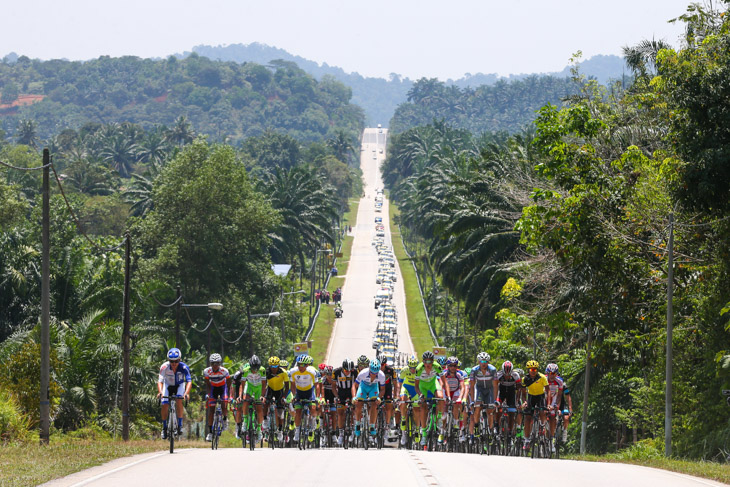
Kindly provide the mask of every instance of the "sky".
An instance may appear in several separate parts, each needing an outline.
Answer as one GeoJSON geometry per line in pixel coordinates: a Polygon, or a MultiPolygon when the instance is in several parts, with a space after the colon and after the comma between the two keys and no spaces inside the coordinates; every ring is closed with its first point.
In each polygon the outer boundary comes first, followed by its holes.
{"type": "Polygon", "coordinates": [[[369,2],[346,0],[125,0],[121,1],[79,0],[17,0],[3,6],[3,20],[0,32],[0,57],[12,52],[34,58],[84,60],[104,55],[119,56],[162,57],[191,50],[196,45],[222,45],[258,42],[284,49],[295,55],[369,76],[387,77],[395,73],[415,79],[422,77],[459,78],[466,73],[496,73],[500,75],[561,71],[575,51],[582,50],[584,60],[599,54],[621,54],[622,46],[635,44],[644,39],[663,39],[677,47],[683,28],[681,23],[671,25],[667,21],[684,13],[690,0],[490,0],[376,0],[369,2]]]}

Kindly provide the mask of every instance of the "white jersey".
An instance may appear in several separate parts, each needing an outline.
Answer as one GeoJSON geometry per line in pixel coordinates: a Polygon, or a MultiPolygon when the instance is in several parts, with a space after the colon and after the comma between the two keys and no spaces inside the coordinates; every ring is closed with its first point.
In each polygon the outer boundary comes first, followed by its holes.
{"type": "Polygon", "coordinates": [[[229,372],[226,368],[221,366],[216,372],[211,366],[203,370],[203,374],[205,379],[209,380],[211,386],[216,387],[220,387],[226,385],[227,380],[230,376],[229,372]]]}
{"type": "Polygon", "coordinates": [[[358,384],[363,383],[367,385],[372,385],[376,383],[381,386],[385,386],[386,380],[385,375],[382,371],[378,371],[377,377],[372,378],[369,368],[364,368],[358,375],[355,382],[358,384]]]}

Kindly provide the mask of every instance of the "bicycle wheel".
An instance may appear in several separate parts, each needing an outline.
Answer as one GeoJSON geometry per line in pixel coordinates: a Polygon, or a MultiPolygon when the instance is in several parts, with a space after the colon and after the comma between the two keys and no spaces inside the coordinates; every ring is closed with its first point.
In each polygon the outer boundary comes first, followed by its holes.
{"type": "Polygon", "coordinates": [[[175,434],[176,432],[175,423],[177,420],[176,412],[173,406],[170,406],[169,410],[168,419],[167,433],[169,442],[169,451],[171,454],[174,452],[175,434]]]}
{"type": "Polygon", "coordinates": [[[256,439],[256,430],[255,423],[256,413],[254,408],[249,407],[248,428],[248,444],[250,451],[254,451],[255,447],[256,439]]]}
{"type": "Polygon", "coordinates": [[[216,450],[218,446],[218,437],[219,439],[218,431],[218,425],[219,417],[218,419],[217,413],[214,417],[214,423],[213,421],[212,431],[211,446],[212,450],[216,450]]]}

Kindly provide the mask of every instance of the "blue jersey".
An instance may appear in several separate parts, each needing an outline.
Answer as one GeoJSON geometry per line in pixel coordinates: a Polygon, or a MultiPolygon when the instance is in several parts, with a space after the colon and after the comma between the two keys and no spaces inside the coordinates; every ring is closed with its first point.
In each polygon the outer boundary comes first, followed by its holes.
{"type": "Polygon", "coordinates": [[[162,364],[159,374],[158,382],[170,386],[175,386],[192,381],[190,370],[186,364],[182,362],[179,363],[175,372],[172,368],[169,361],[162,364]]]}

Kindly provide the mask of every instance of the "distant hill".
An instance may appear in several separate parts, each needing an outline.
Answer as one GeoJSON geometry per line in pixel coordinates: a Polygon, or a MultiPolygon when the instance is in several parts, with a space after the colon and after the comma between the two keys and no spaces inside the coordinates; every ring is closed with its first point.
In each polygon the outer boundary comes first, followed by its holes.
{"type": "Polygon", "coordinates": [[[163,60],[143,59],[130,56],[115,58],[106,56],[86,61],[32,60],[25,56],[6,56],[0,64],[0,129],[13,136],[20,120],[29,119],[36,123],[38,136],[45,140],[65,128],[77,128],[89,123],[133,122],[142,126],[169,125],[184,114],[197,132],[210,135],[213,140],[225,140],[235,143],[271,130],[287,134],[301,141],[321,141],[331,138],[340,129],[349,134],[359,134],[364,124],[364,115],[360,107],[351,103],[351,89],[327,75],[316,79],[289,61],[261,64],[250,62],[246,64],[214,61],[194,53],[180,60],[173,56],[163,60]]]}
{"type": "MultiPolygon", "coordinates": [[[[358,73],[347,73],[342,68],[325,63],[321,64],[290,53],[285,50],[259,43],[219,46],[198,45],[193,48],[193,52],[214,60],[267,64],[271,61],[278,59],[294,62],[303,70],[318,79],[327,74],[332,76],[352,89],[352,102],[360,106],[364,109],[368,125],[373,126],[378,123],[387,125],[393,116],[398,105],[407,101],[407,94],[414,84],[414,80],[394,74],[388,79],[362,76],[358,73]]],[[[594,77],[604,85],[612,79],[620,79],[624,69],[623,58],[613,55],[598,55],[581,62],[581,72],[590,77],[594,77]]],[[[505,77],[493,73],[488,74],[468,74],[456,80],[442,80],[448,86],[452,85],[461,88],[475,88],[486,85],[493,85],[501,80],[509,81],[522,80],[539,73],[515,74],[505,77]]],[[[570,66],[561,71],[553,73],[540,73],[554,77],[570,76],[570,66]]]]}

